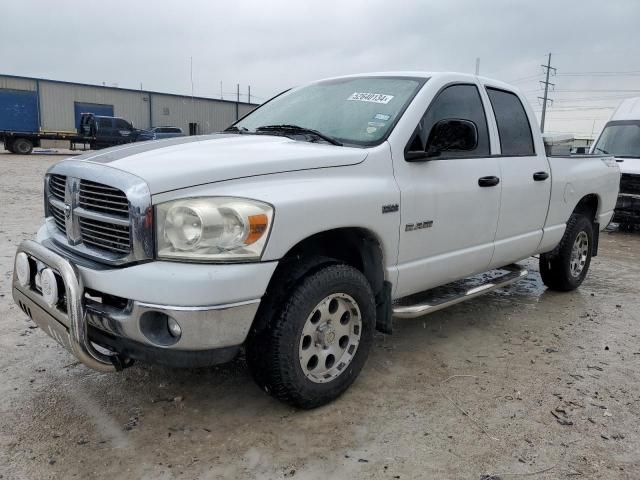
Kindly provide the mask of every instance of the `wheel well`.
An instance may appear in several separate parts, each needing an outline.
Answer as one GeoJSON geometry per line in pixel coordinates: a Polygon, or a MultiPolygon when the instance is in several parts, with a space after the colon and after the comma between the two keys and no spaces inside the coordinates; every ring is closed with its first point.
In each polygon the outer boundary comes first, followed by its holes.
{"type": "Polygon", "coordinates": [[[370,283],[372,289],[375,295],[382,289],[384,280],[383,257],[381,245],[375,235],[365,229],[359,228],[340,228],[315,234],[303,240],[297,244],[284,256],[282,260],[306,258],[313,256],[319,256],[339,260],[361,271],[370,283]]]}
{"type": "Polygon", "coordinates": [[[337,261],[351,266],[362,272],[368,281],[375,296],[376,306],[376,328],[383,333],[391,333],[391,284],[385,280],[383,255],[380,242],[374,234],[362,228],[340,228],[315,234],[301,241],[294,246],[283,256],[270,281],[252,326],[252,332],[258,332],[268,327],[269,321],[278,311],[283,300],[301,279],[315,271],[337,261]]]}
{"type": "Polygon", "coordinates": [[[592,222],[596,222],[596,217],[598,210],[599,204],[599,200],[597,194],[588,194],[581,199],[578,203],[574,209],[573,213],[578,213],[587,216],[592,222]]]}

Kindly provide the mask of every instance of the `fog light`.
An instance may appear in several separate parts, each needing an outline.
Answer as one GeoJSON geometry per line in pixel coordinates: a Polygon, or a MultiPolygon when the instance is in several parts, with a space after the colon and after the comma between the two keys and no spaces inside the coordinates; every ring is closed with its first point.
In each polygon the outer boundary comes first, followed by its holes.
{"type": "Polygon", "coordinates": [[[58,293],[58,289],[56,277],[52,269],[46,267],[41,273],[41,283],[40,281],[41,286],[42,294],[44,300],[50,307],[54,307],[58,302],[59,298],[58,293]]]}
{"type": "Polygon", "coordinates": [[[168,321],[167,323],[170,334],[175,338],[179,338],[181,335],[181,328],[177,321],[173,318],[172,317],[168,317],[168,321]]]}
{"type": "Polygon", "coordinates": [[[21,252],[16,255],[15,264],[15,270],[18,281],[23,287],[29,286],[31,274],[30,269],[30,265],[28,257],[24,252],[21,252]]]}

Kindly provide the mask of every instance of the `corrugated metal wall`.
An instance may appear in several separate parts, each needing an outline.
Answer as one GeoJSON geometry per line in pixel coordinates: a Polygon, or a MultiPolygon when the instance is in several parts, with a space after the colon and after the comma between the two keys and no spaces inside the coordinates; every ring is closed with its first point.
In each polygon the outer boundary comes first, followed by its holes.
{"type": "Polygon", "coordinates": [[[5,89],[25,90],[34,91],[36,90],[36,81],[31,79],[17,78],[8,77],[0,76],[0,88],[5,89]]]}
{"type": "Polygon", "coordinates": [[[185,133],[189,133],[189,123],[194,122],[198,124],[197,134],[205,134],[223,130],[236,120],[236,108],[234,103],[222,102],[214,100],[195,99],[158,94],[152,94],[152,120],[153,126],[176,126],[182,128],[185,133]]]}
{"type": "Polygon", "coordinates": [[[73,85],[44,81],[40,81],[41,114],[42,128],[49,131],[75,131],[75,122],[74,103],[78,102],[113,105],[114,109],[114,115],[129,120],[137,128],[149,128],[149,112],[148,95],[144,92],[110,89],[100,87],[73,85]]]}
{"type": "MultiPolygon", "coordinates": [[[[187,134],[189,130],[189,122],[198,123],[198,135],[223,130],[236,120],[236,106],[234,102],[189,97],[97,86],[74,84],[44,80],[5,76],[0,75],[0,89],[28,90],[35,91],[39,83],[41,129],[48,131],[75,131],[74,106],[76,102],[110,105],[114,107],[114,115],[131,121],[135,127],[145,129],[157,126],[178,126],[187,134]]],[[[237,109],[240,118],[256,106],[240,103],[237,109]]]]}

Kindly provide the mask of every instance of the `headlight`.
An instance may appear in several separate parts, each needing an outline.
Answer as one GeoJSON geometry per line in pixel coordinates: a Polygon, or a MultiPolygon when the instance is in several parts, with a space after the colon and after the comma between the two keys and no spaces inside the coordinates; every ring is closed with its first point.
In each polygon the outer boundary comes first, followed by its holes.
{"type": "Polygon", "coordinates": [[[273,218],[273,208],[268,204],[251,200],[227,197],[199,197],[162,203],[156,206],[156,222],[157,258],[218,262],[259,260],[264,249],[273,218]]]}

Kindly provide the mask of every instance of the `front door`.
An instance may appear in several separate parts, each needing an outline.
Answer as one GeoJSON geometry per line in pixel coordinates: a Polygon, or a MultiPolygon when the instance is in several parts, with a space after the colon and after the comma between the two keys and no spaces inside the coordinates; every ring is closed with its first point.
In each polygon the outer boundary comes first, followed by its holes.
{"type": "Polygon", "coordinates": [[[492,258],[499,211],[501,187],[499,161],[491,155],[488,126],[482,101],[476,84],[457,84],[445,87],[431,103],[410,141],[409,150],[425,149],[432,127],[439,121],[445,119],[462,119],[474,122],[478,133],[478,142],[474,149],[462,152],[450,151],[420,162],[409,162],[402,158],[394,158],[394,172],[401,191],[401,220],[398,265],[399,278],[394,297],[401,297],[486,270],[492,258]]]}

